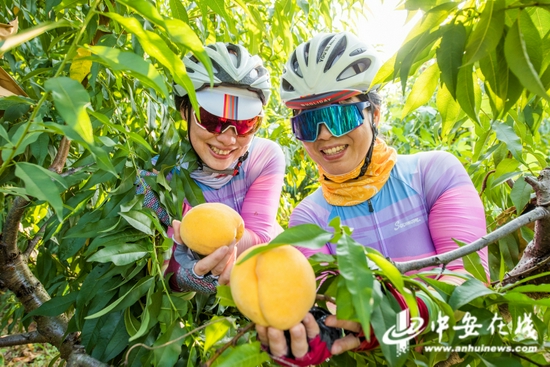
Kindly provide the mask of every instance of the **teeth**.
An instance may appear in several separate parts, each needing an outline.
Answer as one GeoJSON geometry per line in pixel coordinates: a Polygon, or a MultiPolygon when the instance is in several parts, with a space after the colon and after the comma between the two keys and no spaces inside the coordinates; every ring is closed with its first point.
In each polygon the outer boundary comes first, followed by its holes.
{"type": "Polygon", "coordinates": [[[344,145],[336,147],[335,147],[325,150],[323,150],[323,154],[324,153],[328,155],[336,154],[344,150],[346,146],[344,145]]]}
{"type": "Polygon", "coordinates": [[[210,146],[210,147],[214,152],[215,153],[221,155],[227,155],[231,153],[231,150],[221,150],[213,146],[210,146]]]}

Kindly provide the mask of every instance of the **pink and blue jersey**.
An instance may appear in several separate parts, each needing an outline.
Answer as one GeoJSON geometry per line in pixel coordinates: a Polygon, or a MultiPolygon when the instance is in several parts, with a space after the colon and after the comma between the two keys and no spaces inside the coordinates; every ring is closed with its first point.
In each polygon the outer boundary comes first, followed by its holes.
{"type": "MultiPolygon", "coordinates": [[[[350,227],[353,231],[352,236],[354,240],[361,244],[375,249],[396,262],[408,261],[424,258],[454,250],[458,247],[453,238],[466,243],[470,243],[486,234],[486,223],[483,205],[467,173],[457,158],[450,153],[438,151],[399,156],[388,180],[379,192],[369,200],[354,206],[333,206],[327,203],[320,188],[301,202],[294,210],[290,218],[289,227],[307,223],[317,224],[324,229],[332,231],[328,224],[335,217],[340,217],[342,224],[350,227]]],[[[318,250],[300,249],[308,257],[317,252],[336,254],[336,245],[329,243],[318,250]]],[[[462,259],[458,259],[447,265],[447,269],[453,270],[463,269],[462,259]]],[[[478,251],[484,268],[488,270],[487,257],[487,248],[478,251]]]]}

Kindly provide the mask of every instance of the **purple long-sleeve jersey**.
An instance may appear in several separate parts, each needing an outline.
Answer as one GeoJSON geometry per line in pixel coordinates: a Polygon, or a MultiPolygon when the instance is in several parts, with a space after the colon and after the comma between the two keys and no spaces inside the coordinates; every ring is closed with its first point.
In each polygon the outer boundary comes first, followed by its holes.
{"type": "MultiPolygon", "coordinates": [[[[407,261],[424,258],[456,249],[458,245],[452,239],[470,243],[486,234],[486,223],[483,205],[466,171],[456,157],[446,152],[435,151],[399,156],[387,182],[377,194],[368,201],[354,206],[333,206],[327,203],[320,188],[301,202],[292,213],[289,222],[290,227],[306,223],[314,223],[327,230],[331,230],[328,224],[334,217],[339,216],[343,224],[353,229],[352,238],[359,243],[375,249],[395,261],[407,261]]],[[[300,249],[308,257],[317,252],[336,254],[336,245],[329,243],[318,250],[300,249]]],[[[457,259],[446,266],[450,270],[464,270],[462,259],[457,259]]],[[[479,251],[482,264],[488,273],[487,248],[479,251]]]]}

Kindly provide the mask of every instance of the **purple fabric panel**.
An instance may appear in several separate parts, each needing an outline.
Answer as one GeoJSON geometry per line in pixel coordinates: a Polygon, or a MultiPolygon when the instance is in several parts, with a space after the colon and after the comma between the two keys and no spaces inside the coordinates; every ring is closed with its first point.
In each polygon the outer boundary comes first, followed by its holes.
{"type": "Polygon", "coordinates": [[[472,186],[472,182],[464,168],[458,159],[453,155],[447,152],[441,151],[435,151],[431,152],[420,153],[422,157],[418,162],[418,169],[422,174],[422,178],[423,182],[422,186],[428,208],[431,208],[439,197],[447,190],[458,187],[465,186],[472,186]]]}
{"type": "Polygon", "coordinates": [[[252,231],[264,242],[270,241],[279,231],[280,226],[276,223],[276,218],[280,196],[282,190],[285,168],[285,161],[283,152],[277,144],[267,139],[255,137],[252,143],[248,159],[243,163],[240,174],[232,179],[229,183],[217,190],[203,190],[204,197],[207,202],[221,202],[235,209],[243,218],[246,228],[252,231]]]}

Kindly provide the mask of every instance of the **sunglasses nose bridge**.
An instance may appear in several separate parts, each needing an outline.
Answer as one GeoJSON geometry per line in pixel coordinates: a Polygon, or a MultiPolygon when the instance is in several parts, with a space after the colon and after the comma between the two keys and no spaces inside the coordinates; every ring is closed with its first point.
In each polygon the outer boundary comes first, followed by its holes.
{"type": "Polygon", "coordinates": [[[235,136],[238,136],[238,132],[236,127],[234,126],[235,125],[229,124],[220,132],[220,134],[224,134],[229,130],[232,128],[233,131],[235,136]]]}

